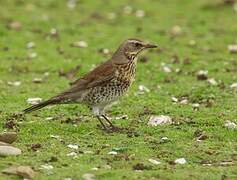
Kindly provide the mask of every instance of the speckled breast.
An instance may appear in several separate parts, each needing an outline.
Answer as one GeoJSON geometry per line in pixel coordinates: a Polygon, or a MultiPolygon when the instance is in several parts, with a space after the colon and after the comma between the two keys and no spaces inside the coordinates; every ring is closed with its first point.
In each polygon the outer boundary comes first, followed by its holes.
{"type": "Polygon", "coordinates": [[[96,87],[91,89],[88,94],[84,97],[84,102],[91,105],[100,104],[108,104],[114,101],[115,101],[127,91],[132,83],[135,77],[136,65],[136,60],[132,62],[127,64],[119,65],[117,67],[117,71],[115,77],[108,82],[109,83],[102,85],[104,86],[98,86],[96,87]]]}

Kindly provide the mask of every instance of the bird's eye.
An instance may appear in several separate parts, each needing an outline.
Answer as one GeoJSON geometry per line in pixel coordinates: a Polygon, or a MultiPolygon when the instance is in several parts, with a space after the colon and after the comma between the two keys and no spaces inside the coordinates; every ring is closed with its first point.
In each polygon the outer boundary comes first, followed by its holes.
{"type": "Polygon", "coordinates": [[[135,43],[135,46],[138,47],[140,46],[140,43],[135,43]]]}

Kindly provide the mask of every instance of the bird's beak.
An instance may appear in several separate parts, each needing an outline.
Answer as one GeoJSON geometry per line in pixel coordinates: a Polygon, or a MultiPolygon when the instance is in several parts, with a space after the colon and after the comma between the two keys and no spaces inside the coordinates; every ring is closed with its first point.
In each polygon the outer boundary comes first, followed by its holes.
{"type": "Polygon", "coordinates": [[[148,43],[143,46],[146,48],[157,48],[159,46],[151,44],[148,43]]]}

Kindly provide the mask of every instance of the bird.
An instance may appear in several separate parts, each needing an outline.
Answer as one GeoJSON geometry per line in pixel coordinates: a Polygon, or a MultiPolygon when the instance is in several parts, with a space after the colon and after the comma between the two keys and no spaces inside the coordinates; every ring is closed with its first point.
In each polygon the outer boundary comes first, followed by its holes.
{"type": "Polygon", "coordinates": [[[105,109],[109,106],[116,101],[127,92],[132,83],[135,79],[137,60],[138,55],[144,50],[151,48],[155,48],[158,46],[135,38],[131,38],[122,42],[116,51],[115,51],[110,59],[101,64],[91,71],[75,81],[71,83],[71,85],[68,89],[49,99],[40,103],[23,110],[24,114],[37,110],[49,105],[64,104],[73,104],[78,103],[87,105],[92,111],[94,115],[100,123],[103,129],[113,129],[117,128],[113,124],[105,114],[105,109]]]}

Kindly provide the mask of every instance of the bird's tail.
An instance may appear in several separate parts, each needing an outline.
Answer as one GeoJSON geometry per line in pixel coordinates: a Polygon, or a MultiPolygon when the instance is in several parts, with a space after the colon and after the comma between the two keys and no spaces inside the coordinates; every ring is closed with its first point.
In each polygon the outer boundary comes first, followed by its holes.
{"type": "Polygon", "coordinates": [[[29,113],[33,111],[35,111],[49,105],[55,104],[60,102],[59,101],[58,99],[51,99],[44,101],[38,104],[32,106],[22,111],[25,113],[29,113]]]}

